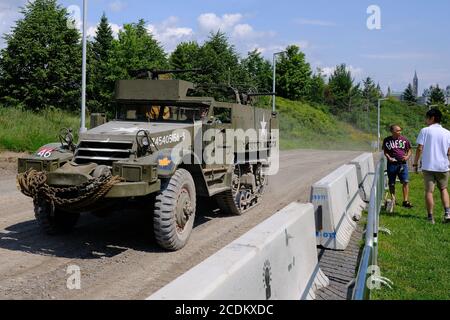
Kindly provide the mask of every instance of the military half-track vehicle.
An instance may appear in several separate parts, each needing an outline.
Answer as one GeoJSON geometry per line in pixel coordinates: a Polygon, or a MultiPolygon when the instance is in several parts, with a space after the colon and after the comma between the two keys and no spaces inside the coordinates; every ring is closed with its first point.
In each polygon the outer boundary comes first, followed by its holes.
{"type": "Polygon", "coordinates": [[[62,130],[59,143],[53,143],[42,147],[34,155],[18,160],[18,186],[24,194],[34,199],[35,217],[44,231],[50,234],[70,231],[75,225],[81,213],[110,212],[118,202],[123,203],[133,198],[148,202],[148,215],[152,214],[154,234],[159,245],[168,250],[178,250],[185,246],[193,228],[198,199],[214,196],[220,209],[225,213],[236,215],[242,214],[259,203],[267,184],[266,170],[270,165],[271,150],[279,143],[270,132],[279,128],[277,114],[269,110],[257,108],[246,102],[248,97],[234,90],[235,102],[220,102],[213,98],[196,96],[196,86],[192,83],[180,80],[139,79],[117,81],[115,94],[117,109],[115,121],[104,122],[97,118],[97,126],[80,135],[76,144],[70,129],[62,130]],[[211,161],[217,154],[225,161],[211,161]],[[242,134],[249,129],[259,134],[242,134]],[[241,129],[237,134],[231,135],[236,129],[241,129]],[[209,138],[204,141],[209,129],[209,138]]]}

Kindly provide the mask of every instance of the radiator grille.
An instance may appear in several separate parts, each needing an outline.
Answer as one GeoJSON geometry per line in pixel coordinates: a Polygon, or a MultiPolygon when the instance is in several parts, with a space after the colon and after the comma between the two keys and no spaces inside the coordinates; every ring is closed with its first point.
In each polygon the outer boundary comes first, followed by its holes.
{"type": "Polygon", "coordinates": [[[77,149],[75,154],[74,161],[79,164],[94,163],[101,165],[105,165],[112,166],[113,162],[129,159],[133,144],[132,142],[112,142],[90,141],[82,141],[79,145],[77,149]]]}

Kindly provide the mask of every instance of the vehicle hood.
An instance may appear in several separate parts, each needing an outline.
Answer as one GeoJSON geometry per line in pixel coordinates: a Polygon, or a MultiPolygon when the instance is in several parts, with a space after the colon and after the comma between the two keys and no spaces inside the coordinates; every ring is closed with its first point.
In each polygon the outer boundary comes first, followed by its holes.
{"type": "Polygon", "coordinates": [[[194,124],[184,123],[156,123],[134,122],[116,121],[112,121],[92,129],[80,135],[80,140],[104,140],[110,138],[120,141],[125,140],[133,140],[139,130],[146,130],[150,132],[151,136],[166,132],[171,132],[175,130],[191,128],[194,124]]]}

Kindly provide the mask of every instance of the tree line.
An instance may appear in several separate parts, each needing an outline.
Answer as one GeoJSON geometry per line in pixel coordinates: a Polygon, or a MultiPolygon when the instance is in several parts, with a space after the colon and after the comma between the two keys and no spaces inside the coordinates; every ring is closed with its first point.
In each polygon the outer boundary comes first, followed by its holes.
{"type": "MultiPolygon", "coordinates": [[[[191,72],[175,75],[177,78],[211,86],[222,84],[253,92],[272,92],[272,64],[256,50],[250,52],[244,57],[240,56],[225,34],[221,32],[212,33],[202,45],[195,41],[180,43],[172,53],[166,53],[161,45],[146,28],[146,20],[125,24],[115,39],[107,17],[103,14],[97,28],[95,36],[88,41],[88,60],[87,107],[92,112],[101,112],[111,110],[116,79],[134,79],[132,70],[147,69],[198,69],[204,72],[191,72]]],[[[23,17],[5,37],[6,47],[0,53],[0,101],[4,106],[19,105],[31,110],[40,110],[51,107],[74,111],[79,109],[81,90],[81,36],[79,30],[71,28],[69,13],[54,0],[36,0],[27,4],[22,10],[23,17]]],[[[277,95],[288,99],[328,105],[332,113],[352,112],[358,108],[373,106],[383,94],[380,87],[369,77],[362,82],[357,84],[345,64],[338,65],[327,80],[321,69],[313,70],[299,46],[290,45],[279,57],[277,64],[277,95]]],[[[214,95],[216,90],[206,89],[204,93],[214,95]]]]}
{"type": "MultiPolygon", "coordinates": [[[[422,97],[425,98],[427,105],[429,106],[433,105],[442,107],[446,102],[446,94],[444,90],[439,87],[439,84],[435,85],[431,85],[429,88],[424,90],[422,97]]],[[[418,103],[419,97],[416,96],[412,85],[408,83],[408,85],[404,92],[402,96],[403,100],[409,104],[414,104],[418,103]]]]}

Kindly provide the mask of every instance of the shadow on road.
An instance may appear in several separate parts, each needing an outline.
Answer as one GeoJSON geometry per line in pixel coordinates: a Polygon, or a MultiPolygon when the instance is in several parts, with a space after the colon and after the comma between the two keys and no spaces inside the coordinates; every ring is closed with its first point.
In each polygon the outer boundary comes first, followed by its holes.
{"type": "MultiPolygon", "coordinates": [[[[89,214],[83,214],[76,228],[69,234],[54,236],[50,236],[43,233],[34,219],[9,226],[0,232],[0,249],[25,252],[31,254],[77,259],[101,259],[113,257],[129,249],[142,252],[155,253],[165,252],[157,244],[153,234],[152,209],[141,203],[135,204],[116,211],[104,218],[99,218],[89,214]]],[[[197,212],[194,229],[213,219],[225,219],[229,216],[220,214],[214,203],[208,199],[198,199],[197,212]]]]}

